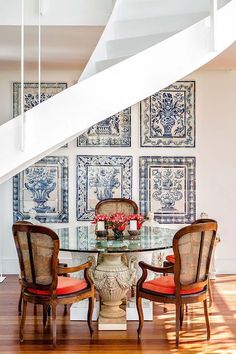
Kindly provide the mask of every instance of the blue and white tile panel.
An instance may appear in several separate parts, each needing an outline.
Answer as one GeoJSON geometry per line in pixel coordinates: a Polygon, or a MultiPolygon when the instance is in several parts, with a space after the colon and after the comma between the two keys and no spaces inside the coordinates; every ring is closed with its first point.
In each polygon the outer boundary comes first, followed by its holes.
{"type": "Polygon", "coordinates": [[[68,204],[68,157],[62,156],[48,156],[29,167],[17,175],[13,179],[13,215],[14,221],[21,220],[28,220],[32,211],[37,216],[34,218],[43,223],[65,223],[69,221],[68,204]]]}
{"type": "Polygon", "coordinates": [[[131,199],[132,197],[132,170],[133,160],[131,156],[109,155],[92,156],[90,155],[84,155],[82,156],[77,156],[77,191],[76,206],[77,220],[92,220],[94,216],[95,205],[101,200],[116,197],[121,197],[131,199]]]}
{"type": "Polygon", "coordinates": [[[145,214],[149,211],[154,212],[155,218],[159,223],[174,224],[190,223],[195,220],[196,212],[195,158],[196,157],[174,156],[176,157],[144,156],[139,158],[140,168],[140,211],[145,214]]]}
{"type": "Polygon", "coordinates": [[[141,101],[140,106],[140,143],[141,147],[195,147],[195,81],[179,81],[141,101]]]}

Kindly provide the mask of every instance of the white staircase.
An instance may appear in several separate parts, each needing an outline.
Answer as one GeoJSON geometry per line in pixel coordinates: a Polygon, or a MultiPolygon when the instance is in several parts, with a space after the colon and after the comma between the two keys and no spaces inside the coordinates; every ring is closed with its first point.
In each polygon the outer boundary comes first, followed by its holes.
{"type": "Polygon", "coordinates": [[[234,42],[236,38],[236,0],[218,0],[217,27],[211,26],[215,19],[215,14],[210,18],[210,3],[215,1],[197,0],[117,0],[110,18],[102,36],[78,83],[25,113],[25,150],[20,150],[22,121],[20,116],[11,120],[0,127],[0,184],[20,171],[74,138],[90,126],[128,107],[165,87],[195,70],[216,56],[234,42]]]}

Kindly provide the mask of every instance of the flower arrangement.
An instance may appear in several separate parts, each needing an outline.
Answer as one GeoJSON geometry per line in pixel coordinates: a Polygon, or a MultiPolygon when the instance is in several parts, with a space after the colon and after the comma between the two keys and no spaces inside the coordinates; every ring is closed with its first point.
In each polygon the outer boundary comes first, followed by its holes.
{"type": "Polygon", "coordinates": [[[128,223],[128,219],[126,215],[122,212],[117,212],[113,214],[109,217],[108,223],[108,227],[114,230],[115,229],[120,231],[124,231],[128,223]]]}
{"type": "Polygon", "coordinates": [[[136,229],[139,230],[142,226],[143,221],[144,223],[144,218],[142,215],[138,214],[133,214],[127,215],[126,216],[124,212],[116,212],[110,216],[106,214],[97,214],[94,219],[91,223],[95,224],[99,224],[99,222],[104,222],[104,228],[107,229],[107,228],[120,231],[124,231],[127,226],[127,225],[132,223],[132,221],[136,221],[136,229]]]}

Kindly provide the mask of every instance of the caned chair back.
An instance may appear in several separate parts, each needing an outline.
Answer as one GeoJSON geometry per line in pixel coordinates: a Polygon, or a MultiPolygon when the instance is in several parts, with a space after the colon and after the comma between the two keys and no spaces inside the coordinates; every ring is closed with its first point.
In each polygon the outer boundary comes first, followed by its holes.
{"type": "Polygon", "coordinates": [[[33,288],[52,291],[55,290],[57,286],[58,260],[59,244],[59,239],[55,232],[50,229],[43,226],[23,223],[17,223],[13,225],[13,235],[17,250],[20,265],[22,286],[26,288],[33,288]]]}
{"type": "Polygon", "coordinates": [[[202,218],[195,220],[192,224],[207,223],[212,222],[217,223],[217,221],[213,219],[207,218],[202,218]]]}
{"type": "Polygon", "coordinates": [[[176,233],[173,240],[173,247],[175,258],[175,266],[174,273],[176,289],[176,295],[182,289],[189,289],[198,287],[202,287],[207,284],[208,274],[212,251],[216,235],[217,227],[217,222],[210,222],[196,223],[183,228],[176,233]]]}
{"type": "Polygon", "coordinates": [[[138,207],[136,203],[132,200],[124,198],[111,198],[109,199],[105,199],[97,203],[96,207],[95,208],[95,214],[105,214],[109,216],[115,213],[116,212],[123,212],[127,215],[132,214],[137,214],[138,212],[138,207]]]}

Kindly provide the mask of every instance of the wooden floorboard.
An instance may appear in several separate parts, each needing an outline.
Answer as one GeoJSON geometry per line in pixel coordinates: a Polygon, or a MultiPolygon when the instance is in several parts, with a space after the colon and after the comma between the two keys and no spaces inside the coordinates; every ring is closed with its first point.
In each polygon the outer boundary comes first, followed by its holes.
{"type": "Polygon", "coordinates": [[[91,340],[86,322],[70,321],[68,316],[63,316],[63,308],[58,308],[57,329],[57,346],[54,351],[51,344],[50,324],[44,334],[42,328],[42,315],[40,306],[37,307],[37,314],[34,314],[33,306],[29,305],[25,329],[25,340],[24,344],[19,344],[19,317],[17,313],[17,305],[19,294],[19,284],[16,276],[7,276],[6,280],[0,284],[0,354],[22,353],[27,354],[56,353],[84,354],[88,353],[95,354],[133,354],[182,353],[186,354],[201,353],[236,354],[236,275],[218,276],[213,285],[214,306],[209,310],[212,336],[210,341],[206,342],[206,331],[202,306],[199,304],[189,307],[180,336],[180,348],[175,350],[175,321],[174,308],[171,304],[164,309],[162,305],[155,304],[155,318],[153,322],[145,322],[140,342],[137,341],[137,322],[128,322],[128,331],[97,331],[97,325],[94,321],[95,334],[91,340]]]}

